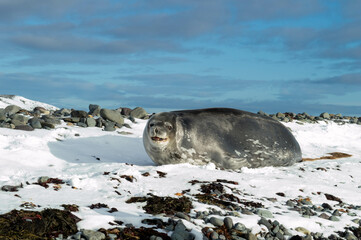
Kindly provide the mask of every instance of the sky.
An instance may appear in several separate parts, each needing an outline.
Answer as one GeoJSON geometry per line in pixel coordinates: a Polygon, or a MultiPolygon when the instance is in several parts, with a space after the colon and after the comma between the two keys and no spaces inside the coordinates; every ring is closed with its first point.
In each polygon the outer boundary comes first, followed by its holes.
{"type": "Polygon", "coordinates": [[[361,0],[276,0],[272,1],[266,0],[135,0],[131,1],[65,0],[30,1],[26,0],[0,0],[0,94],[13,94],[67,108],[87,109],[89,104],[97,104],[105,108],[132,107],[141,106],[149,112],[215,107],[230,107],[255,112],[262,110],[269,113],[282,112],[307,112],[314,115],[324,112],[361,115],[361,0]]]}

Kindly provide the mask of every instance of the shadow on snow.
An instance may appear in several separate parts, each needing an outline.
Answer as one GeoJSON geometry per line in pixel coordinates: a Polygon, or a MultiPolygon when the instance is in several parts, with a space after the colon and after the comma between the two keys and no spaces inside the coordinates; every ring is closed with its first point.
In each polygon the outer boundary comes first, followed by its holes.
{"type": "Polygon", "coordinates": [[[142,138],[133,138],[118,136],[102,136],[98,137],[81,138],[73,139],[68,139],[61,141],[52,142],[48,143],[50,151],[55,157],[59,158],[71,163],[102,163],[106,162],[113,163],[126,163],[144,166],[155,165],[145,152],[143,145],[142,138]]]}

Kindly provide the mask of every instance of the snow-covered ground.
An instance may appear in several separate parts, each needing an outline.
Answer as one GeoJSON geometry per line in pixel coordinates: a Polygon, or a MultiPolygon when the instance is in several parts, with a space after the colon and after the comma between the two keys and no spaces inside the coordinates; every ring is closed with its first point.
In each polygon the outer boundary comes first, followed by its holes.
{"type": "MultiPolygon", "coordinates": [[[[347,205],[361,205],[361,125],[351,124],[339,125],[333,122],[301,125],[293,122],[284,124],[290,128],[300,144],[304,157],[309,158],[324,156],[331,152],[351,153],[352,157],[334,160],[323,160],[299,163],[289,167],[268,167],[256,169],[243,168],[240,172],[219,170],[212,165],[202,166],[195,166],[187,164],[155,166],[143,149],[142,134],[146,121],[137,119],[136,123],[126,121],[132,129],[123,127],[115,132],[106,132],[98,128],[84,128],[63,124],[52,130],[37,129],[31,132],[0,128],[0,187],[6,185],[16,186],[23,185],[18,192],[10,192],[0,191],[0,215],[15,209],[23,209],[20,205],[26,202],[37,204],[36,210],[47,208],[61,208],[61,204],[77,204],[81,210],[75,214],[82,219],[78,224],[79,228],[94,229],[113,227],[108,223],[117,220],[132,224],[137,227],[142,226],[141,219],[153,217],[141,209],[142,203],[126,204],[126,200],[133,196],[144,196],[150,193],[159,196],[177,197],[177,193],[187,189],[192,190],[185,195],[189,197],[198,192],[199,185],[190,185],[190,180],[213,181],[220,178],[238,182],[240,185],[231,185],[244,193],[240,197],[249,201],[260,202],[274,214],[272,220],[277,220],[293,232],[298,227],[303,227],[312,232],[321,232],[328,235],[347,226],[357,226],[350,220],[361,217],[361,210],[349,209],[337,206],[338,202],[325,199],[325,193],[338,197],[347,205]],[[332,221],[314,216],[307,218],[301,216],[298,212],[289,210],[285,203],[290,199],[308,199],[316,206],[327,202],[336,209],[347,210],[349,214],[343,213],[339,221],[332,221]],[[63,179],[66,183],[56,192],[51,184],[47,189],[39,185],[32,184],[42,176],[63,179]],[[106,209],[90,209],[89,205],[103,203],[118,209],[118,212],[109,213],[106,209]],[[123,175],[132,175],[136,180],[131,182],[119,177],[123,175]],[[156,171],[167,172],[166,178],[160,178],[156,171]],[[129,135],[120,134],[121,131],[131,132],[129,135]],[[149,176],[142,176],[146,172],[150,172],[149,176]],[[284,197],[275,194],[284,193],[284,197]],[[111,172],[107,176],[104,172],[111,172]]],[[[262,231],[257,222],[260,216],[240,214],[239,217],[233,217],[234,222],[242,222],[255,233],[262,231]]],[[[202,239],[200,232],[205,223],[184,221],[198,239],[202,239]]],[[[194,208],[191,213],[217,207],[194,202],[194,208]]],[[[16,101],[10,103],[20,105],[16,101]]]]}
{"type": "Polygon", "coordinates": [[[0,95],[0,108],[4,108],[9,105],[16,105],[26,110],[32,110],[36,107],[42,107],[49,110],[55,110],[58,108],[57,107],[44,103],[28,99],[20,96],[10,95],[0,95]]]}

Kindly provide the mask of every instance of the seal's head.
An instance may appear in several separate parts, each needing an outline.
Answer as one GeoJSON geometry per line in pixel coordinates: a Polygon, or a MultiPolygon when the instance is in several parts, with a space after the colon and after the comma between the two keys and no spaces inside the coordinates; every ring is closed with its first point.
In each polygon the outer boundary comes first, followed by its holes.
{"type": "Polygon", "coordinates": [[[160,113],[153,115],[149,120],[146,127],[144,132],[144,136],[153,147],[154,148],[158,148],[163,149],[169,145],[174,141],[175,137],[176,130],[175,121],[175,117],[171,115],[173,114],[167,113],[160,113]]]}

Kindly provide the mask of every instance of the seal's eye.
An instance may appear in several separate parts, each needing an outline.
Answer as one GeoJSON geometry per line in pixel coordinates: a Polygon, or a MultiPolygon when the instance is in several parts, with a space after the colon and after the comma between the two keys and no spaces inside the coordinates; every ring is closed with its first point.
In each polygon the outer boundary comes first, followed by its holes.
{"type": "Polygon", "coordinates": [[[152,127],[154,126],[154,123],[150,123],[149,126],[152,127]]]}

